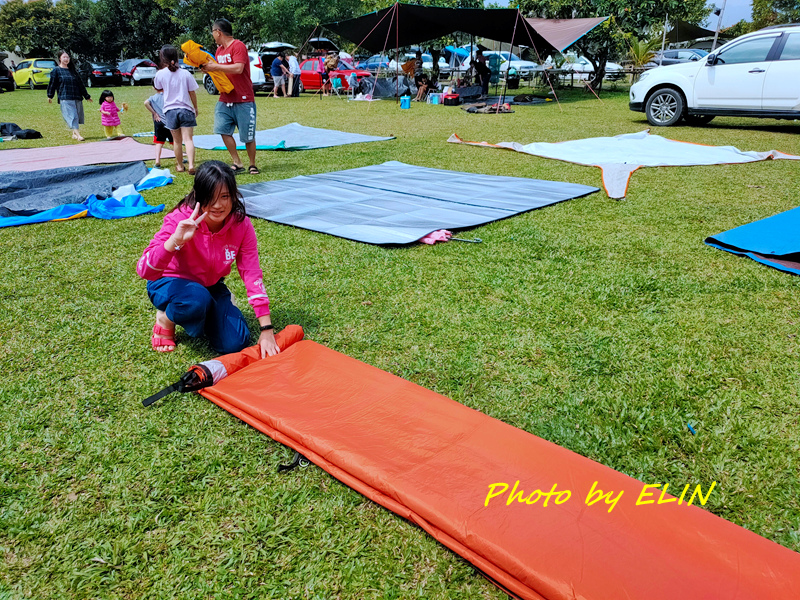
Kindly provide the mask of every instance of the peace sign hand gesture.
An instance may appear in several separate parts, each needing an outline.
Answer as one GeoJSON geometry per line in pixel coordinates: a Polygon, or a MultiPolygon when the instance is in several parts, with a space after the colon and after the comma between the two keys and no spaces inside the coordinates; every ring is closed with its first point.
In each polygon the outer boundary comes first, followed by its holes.
{"type": "Polygon", "coordinates": [[[175,231],[164,246],[170,251],[169,243],[171,242],[175,250],[179,249],[194,236],[197,228],[206,217],[207,213],[205,212],[198,217],[200,210],[200,206],[197,202],[190,217],[179,222],[175,231]]]}

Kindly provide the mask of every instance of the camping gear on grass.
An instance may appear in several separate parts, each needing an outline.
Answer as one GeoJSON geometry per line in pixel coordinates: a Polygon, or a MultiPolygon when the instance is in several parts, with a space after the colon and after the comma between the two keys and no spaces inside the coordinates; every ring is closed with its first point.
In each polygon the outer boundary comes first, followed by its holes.
{"type": "Polygon", "coordinates": [[[595,192],[598,188],[575,184],[515,177],[485,175],[422,167],[391,161],[383,164],[281,180],[261,182],[240,186],[247,215],[371,244],[410,244],[435,230],[468,228],[595,192]]]}
{"type": "Polygon", "coordinates": [[[446,106],[456,106],[460,104],[460,99],[459,94],[452,93],[450,94],[445,94],[443,97],[443,104],[446,106]]]}
{"type": "Polygon", "coordinates": [[[666,493],[667,485],[649,485],[406,380],[306,339],[298,326],[290,326],[275,336],[281,353],[261,360],[258,346],[195,365],[180,381],[146,400],[148,404],[175,390],[194,390],[234,416],[296,452],[294,465],[303,457],[353,489],[414,524],[474,565],[491,581],[515,597],[533,600],[617,599],[680,600],[729,599],[787,600],[800,589],[800,555],[698,507],[709,500],[716,484],[709,481],[676,486],[675,496],[666,493]]]}
{"type": "Polygon", "coordinates": [[[402,96],[400,99],[400,108],[403,109],[410,109],[411,104],[411,100],[410,96],[402,96]]]}
{"type": "MultiPolygon", "coordinates": [[[[62,167],[70,167],[97,164],[126,163],[153,160],[154,156],[153,146],[139,143],[130,137],[117,140],[111,140],[51,147],[21,148],[0,151],[0,171],[30,171],[51,169],[55,165],[62,167]]],[[[174,152],[165,148],[162,151],[162,159],[175,158],[174,152]]]]}
{"type": "Polygon", "coordinates": [[[765,265],[785,272],[800,275],[800,239],[797,234],[800,229],[800,208],[796,208],[741,226],[705,239],[705,243],[713,247],[741,256],[745,256],[765,265]]]}
{"type": "Polygon", "coordinates": [[[603,184],[610,198],[620,198],[625,197],[631,174],[641,166],[690,166],[744,163],[774,159],[800,160],[800,156],[786,154],[775,150],[763,152],[743,151],[731,146],[709,146],[668,139],[657,135],[650,135],[649,129],[636,133],[624,134],[613,137],[600,137],[553,143],[533,143],[525,145],[514,142],[504,142],[497,144],[464,141],[454,133],[447,142],[514,150],[520,152],[590,166],[599,167],[602,171],[603,184]]]}
{"type": "MultiPolygon", "coordinates": [[[[306,150],[358,143],[392,140],[392,136],[386,137],[372,136],[341,131],[303,126],[298,123],[293,123],[267,130],[257,131],[255,137],[257,150],[306,150]]],[[[196,148],[211,150],[227,150],[220,135],[211,134],[209,135],[195,135],[193,139],[196,148]]],[[[244,144],[240,141],[239,134],[235,132],[233,136],[238,149],[245,149],[244,144]]]]}

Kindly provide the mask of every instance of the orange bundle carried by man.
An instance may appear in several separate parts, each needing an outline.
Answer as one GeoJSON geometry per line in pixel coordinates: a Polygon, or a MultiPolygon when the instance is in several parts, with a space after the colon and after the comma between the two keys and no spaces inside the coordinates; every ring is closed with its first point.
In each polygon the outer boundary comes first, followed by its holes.
{"type": "MultiPolygon", "coordinates": [[[[211,62],[217,63],[215,57],[194,41],[190,40],[181,45],[181,49],[184,53],[184,62],[193,67],[199,67],[204,64],[211,62]]],[[[235,88],[228,78],[224,73],[218,71],[214,71],[208,73],[217,89],[222,93],[229,93],[235,88]]]]}

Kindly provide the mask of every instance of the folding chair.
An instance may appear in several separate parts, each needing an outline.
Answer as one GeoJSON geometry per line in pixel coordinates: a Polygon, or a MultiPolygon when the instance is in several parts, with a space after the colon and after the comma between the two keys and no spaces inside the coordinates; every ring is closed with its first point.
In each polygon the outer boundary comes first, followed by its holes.
{"type": "Polygon", "coordinates": [[[335,92],[336,96],[341,98],[343,93],[347,92],[344,87],[341,77],[334,77],[330,79],[331,87],[331,91],[335,92]]]}

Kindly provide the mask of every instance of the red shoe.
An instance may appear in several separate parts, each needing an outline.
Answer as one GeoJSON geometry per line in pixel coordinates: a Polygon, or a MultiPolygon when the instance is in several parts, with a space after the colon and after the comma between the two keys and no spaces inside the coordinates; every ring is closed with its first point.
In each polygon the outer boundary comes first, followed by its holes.
{"type": "Polygon", "coordinates": [[[176,344],[174,340],[174,330],[170,330],[162,327],[156,323],[153,328],[153,335],[151,338],[151,342],[153,350],[158,351],[158,348],[163,347],[167,348],[161,352],[171,352],[175,350],[176,344]],[[156,337],[157,335],[168,336],[173,336],[168,338],[156,337]]]}

